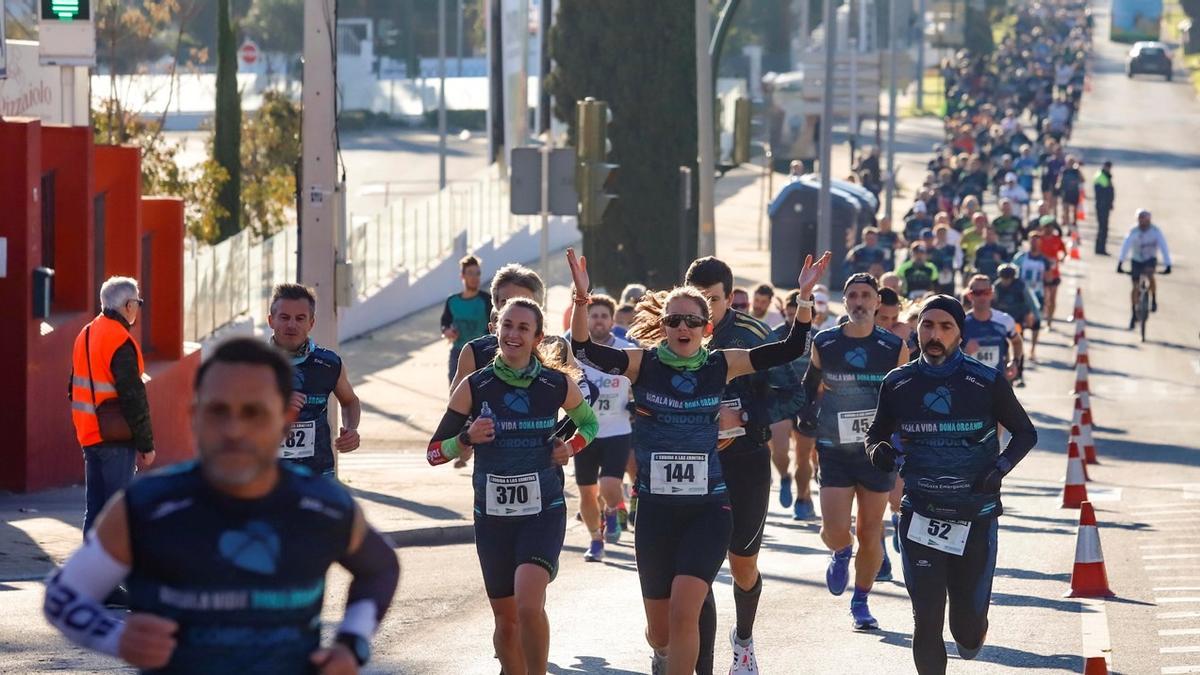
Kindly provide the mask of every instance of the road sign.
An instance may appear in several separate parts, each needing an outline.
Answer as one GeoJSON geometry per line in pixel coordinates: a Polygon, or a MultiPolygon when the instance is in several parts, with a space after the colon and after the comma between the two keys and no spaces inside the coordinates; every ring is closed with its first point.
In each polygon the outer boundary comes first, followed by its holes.
{"type": "Polygon", "coordinates": [[[259,49],[257,45],[254,41],[248,39],[243,42],[238,51],[239,60],[243,65],[248,66],[255,64],[259,56],[259,49]]]}
{"type": "Polygon", "coordinates": [[[92,0],[40,0],[39,15],[39,60],[42,65],[77,66],[92,66],[96,64],[95,53],[96,39],[91,6],[92,0]]]}
{"type": "MultiPolygon", "coordinates": [[[[540,215],[542,200],[541,192],[542,178],[542,150],[537,147],[521,147],[513,149],[510,158],[510,212],[515,215],[540,215]]],[[[578,196],[575,186],[575,171],[576,167],[575,150],[571,148],[555,148],[550,151],[549,168],[549,215],[574,216],[578,214],[578,196]]]]}

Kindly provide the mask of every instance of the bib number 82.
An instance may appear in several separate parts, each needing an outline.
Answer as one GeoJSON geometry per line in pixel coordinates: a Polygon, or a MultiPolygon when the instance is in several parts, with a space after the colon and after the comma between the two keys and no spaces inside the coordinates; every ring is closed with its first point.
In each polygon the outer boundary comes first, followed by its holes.
{"type": "Polygon", "coordinates": [[[284,442],[284,447],[291,448],[303,447],[305,444],[307,430],[294,429],[289,431],[287,437],[284,442]]]}
{"type": "Polygon", "coordinates": [[[501,505],[516,504],[526,504],[529,500],[529,492],[527,486],[523,485],[508,486],[502,485],[496,486],[496,496],[497,504],[501,505]]]}

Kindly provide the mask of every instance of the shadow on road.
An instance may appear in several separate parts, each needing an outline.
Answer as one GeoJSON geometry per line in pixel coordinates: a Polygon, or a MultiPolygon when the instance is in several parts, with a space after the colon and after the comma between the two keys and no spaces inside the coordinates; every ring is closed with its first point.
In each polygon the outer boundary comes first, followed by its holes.
{"type": "MultiPolygon", "coordinates": [[[[997,645],[986,644],[974,660],[989,663],[999,664],[1008,667],[1031,668],[1047,670],[1064,670],[1072,672],[1080,672],[1083,664],[1081,657],[1067,654],[1044,655],[997,645]]],[[[892,631],[872,631],[872,634],[881,636],[881,643],[911,649],[911,635],[892,631]]],[[[954,643],[947,641],[945,647],[948,655],[956,655],[957,648],[954,643]]]]}
{"type": "Polygon", "coordinates": [[[1070,573],[1061,573],[1053,574],[1031,570],[1008,568],[997,568],[994,575],[1024,580],[1050,581],[1061,582],[1069,582],[1070,578],[1070,573]]]}
{"type": "Polygon", "coordinates": [[[406,510],[434,520],[460,520],[468,516],[443,507],[423,504],[392,495],[384,494],[368,490],[346,486],[354,497],[393,507],[406,510]]]}
{"type": "Polygon", "coordinates": [[[638,675],[638,671],[633,671],[612,667],[605,658],[593,656],[577,656],[573,657],[579,662],[565,668],[553,663],[548,664],[548,672],[554,675],[593,674],[620,675],[638,675]]]}

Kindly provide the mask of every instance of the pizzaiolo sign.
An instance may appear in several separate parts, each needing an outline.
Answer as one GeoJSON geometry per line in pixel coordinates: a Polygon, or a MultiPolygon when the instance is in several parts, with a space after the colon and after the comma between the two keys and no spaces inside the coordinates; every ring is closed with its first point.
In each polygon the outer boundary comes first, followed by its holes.
{"type": "MultiPolygon", "coordinates": [[[[39,118],[46,123],[63,123],[61,100],[61,75],[59,67],[39,65],[38,42],[8,40],[6,44],[7,60],[7,79],[0,80],[0,116],[18,116],[39,118]]],[[[76,78],[76,97],[86,103],[79,107],[86,115],[88,79],[85,68],[81,68],[83,75],[76,78]]]]}

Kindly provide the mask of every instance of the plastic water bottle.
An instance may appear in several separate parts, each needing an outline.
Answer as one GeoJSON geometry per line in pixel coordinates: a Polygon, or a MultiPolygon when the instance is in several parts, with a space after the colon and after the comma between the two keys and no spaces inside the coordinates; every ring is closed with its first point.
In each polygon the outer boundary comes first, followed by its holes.
{"type": "Polygon", "coordinates": [[[495,415],[491,409],[489,403],[485,401],[482,404],[480,414],[480,418],[495,419],[495,415]]]}

